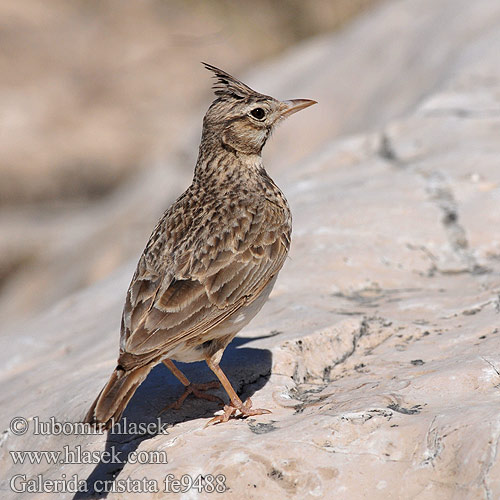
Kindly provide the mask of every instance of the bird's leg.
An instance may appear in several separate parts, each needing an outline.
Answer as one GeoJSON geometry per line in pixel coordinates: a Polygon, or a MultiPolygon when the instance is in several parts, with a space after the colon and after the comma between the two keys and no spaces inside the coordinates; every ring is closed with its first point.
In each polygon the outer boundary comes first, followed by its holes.
{"type": "Polygon", "coordinates": [[[186,398],[191,394],[194,396],[199,398],[217,402],[223,404],[222,400],[216,396],[202,392],[211,389],[217,389],[220,385],[218,381],[211,381],[213,382],[195,384],[190,382],[188,378],[183,374],[181,370],[176,367],[172,360],[166,358],[163,363],[185,387],[185,390],[178,400],[171,404],[166,406],[160,413],[161,414],[171,408],[176,409],[180,409],[186,398]]]}
{"type": "Polygon", "coordinates": [[[220,381],[227,393],[230,399],[230,404],[224,406],[224,414],[213,417],[205,426],[205,427],[213,423],[215,424],[225,422],[227,422],[232,415],[239,411],[241,417],[244,417],[271,413],[271,411],[266,409],[251,409],[252,403],[249,397],[244,404],[236,393],[231,384],[217,362],[216,361],[217,356],[206,357],[206,361],[209,367],[215,374],[220,381]]]}

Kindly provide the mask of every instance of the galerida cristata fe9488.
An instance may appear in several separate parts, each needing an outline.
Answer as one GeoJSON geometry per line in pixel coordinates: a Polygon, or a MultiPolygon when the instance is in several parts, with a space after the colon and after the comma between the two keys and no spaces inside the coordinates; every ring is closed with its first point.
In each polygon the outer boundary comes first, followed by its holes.
{"type": "Polygon", "coordinates": [[[213,87],[216,95],[204,118],[201,142],[192,184],[164,214],[156,226],[140,259],[127,293],[121,324],[120,350],[116,368],[86,415],[85,421],[107,428],[118,421],[137,388],[156,364],[163,362],[185,386],[185,393],[170,407],[179,407],[189,394],[211,400],[221,400],[201,391],[218,386],[218,382],[206,384],[192,384],[172,361],[191,362],[205,360],[227,392],[230,400],[222,415],[214,417],[209,423],[225,422],[237,411],[243,416],[263,414],[269,410],[253,409],[249,400],[242,402],[219,366],[224,349],[234,337],[259,311],[268,297],[289,250],[291,230],[291,215],[286,199],[263,167],[261,151],[276,124],[286,117],[315,103],[313,100],[300,99],[281,101],[255,91],[225,72],[205,63],[206,68],[214,73],[216,81],[213,87]]]}

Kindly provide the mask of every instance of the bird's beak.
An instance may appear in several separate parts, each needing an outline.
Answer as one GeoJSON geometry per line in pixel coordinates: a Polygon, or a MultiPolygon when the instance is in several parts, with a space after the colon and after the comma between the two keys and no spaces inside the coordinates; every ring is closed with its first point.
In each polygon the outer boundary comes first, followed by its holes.
{"type": "Polygon", "coordinates": [[[292,100],[282,101],[280,104],[280,118],[284,118],[289,116],[295,113],[312,105],[317,104],[317,101],[306,99],[294,99],[292,100]]]}

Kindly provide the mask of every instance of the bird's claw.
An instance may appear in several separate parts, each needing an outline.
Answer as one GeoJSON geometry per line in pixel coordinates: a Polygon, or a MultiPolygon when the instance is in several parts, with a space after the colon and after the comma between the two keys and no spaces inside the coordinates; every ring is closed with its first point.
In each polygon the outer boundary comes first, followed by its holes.
{"type": "Polygon", "coordinates": [[[214,424],[223,423],[228,421],[232,415],[239,411],[239,413],[236,417],[240,418],[244,418],[250,416],[268,414],[272,411],[265,409],[251,409],[252,403],[250,397],[243,403],[239,403],[232,402],[228,405],[225,405],[223,411],[223,415],[216,415],[206,423],[205,427],[214,424]]]}
{"type": "Polygon", "coordinates": [[[216,381],[205,383],[197,383],[199,384],[192,383],[185,387],[185,391],[175,402],[168,405],[160,411],[159,416],[171,408],[177,410],[181,408],[186,398],[191,394],[198,398],[220,403],[221,404],[224,403],[222,399],[216,396],[211,394],[207,394],[202,392],[211,389],[216,389],[220,387],[220,383],[216,381]]]}

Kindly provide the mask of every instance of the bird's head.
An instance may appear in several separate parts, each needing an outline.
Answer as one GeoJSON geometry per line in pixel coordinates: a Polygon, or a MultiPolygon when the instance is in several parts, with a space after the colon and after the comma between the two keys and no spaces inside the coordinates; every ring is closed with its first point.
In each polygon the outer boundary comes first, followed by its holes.
{"type": "Polygon", "coordinates": [[[314,100],[298,99],[280,101],[270,96],[258,93],[243,83],[227,73],[211,65],[204,63],[205,67],[214,73],[216,81],[213,88],[217,97],[208,110],[204,118],[202,140],[212,143],[219,143],[222,147],[245,154],[260,154],[262,149],[276,124],[283,119],[298,111],[316,103],[314,100]]]}

